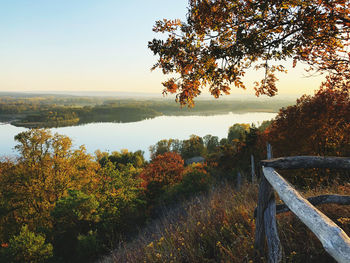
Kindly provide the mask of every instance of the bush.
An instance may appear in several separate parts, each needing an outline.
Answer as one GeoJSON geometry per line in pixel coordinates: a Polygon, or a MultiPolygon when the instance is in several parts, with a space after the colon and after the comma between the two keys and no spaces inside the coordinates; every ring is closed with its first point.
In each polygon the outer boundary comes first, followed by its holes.
{"type": "Polygon", "coordinates": [[[206,170],[206,164],[191,164],[193,165],[187,166],[183,173],[182,177],[182,181],[172,187],[168,188],[168,190],[163,199],[174,202],[180,199],[187,198],[197,193],[204,192],[208,191],[213,180],[210,174],[206,170]]]}
{"type": "Polygon", "coordinates": [[[102,250],[101,245],[95,233],[91,231],[85,235],[79,235],[78,237],[77,252],[77,256],[78,262],[91,262],[98,257],[102,250]]]}

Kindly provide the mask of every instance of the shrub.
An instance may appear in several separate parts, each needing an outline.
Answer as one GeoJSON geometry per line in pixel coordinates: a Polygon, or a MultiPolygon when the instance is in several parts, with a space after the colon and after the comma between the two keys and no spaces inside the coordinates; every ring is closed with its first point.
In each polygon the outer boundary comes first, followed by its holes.
{"type": "Polygon", "coordinates": [[[174,202],[192,196],[197,193],[204,192],[208,191],[213,180],[210,174],[206,170],[206,164],[193,164],[186,167],[183,173],[181,182],[180,182],[172,187],[169,187],[167,193],[163,199],[174,202]]]}
{"type": "Polygon", "coordinates": [[[78,237],[77,252],[77,256],[78,262],[91,262],[98,257],[102,250],[101,245],[95,233],[91,231],[85,235],[79,235],[78,237]]]}

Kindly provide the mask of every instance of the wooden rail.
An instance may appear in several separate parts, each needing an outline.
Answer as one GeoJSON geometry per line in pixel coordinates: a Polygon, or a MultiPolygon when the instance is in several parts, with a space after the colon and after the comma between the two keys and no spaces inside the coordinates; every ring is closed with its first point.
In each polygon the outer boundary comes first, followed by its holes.
{"type": "MultiPolygon", "coordinates": [[[[311,203],[311,204],[315,206],[323,204],[331,204],[346,205],[350,205],[350,196],[340,195],[319,195],[321,196],[310,197],[306,199],[311,203]]],[[[276,206],[276,214],[283,213],[290,211],[289,207],[284,204],[279,204],[277,205],[276,206]]],[[[257,209],[255,209],[254,212],[254,218],[258,217],[257,216],[257,209]]]]}
{"type": "MultiPolygon", "coordinates": [[[[259,187],[258,206],[256,210],[256,223],[255,246],[262,256],[263,254],[266,234],[269,253],[269,262],[281,262],[283,253],[279,239],[276,224],[276,206],[274,196],[274,189],[278,193],[280,197],[284,202],[288,210],[290,209],[301,221],[305,223],[308,227],[318,238],[327,252],[337,261],[343,263],[350,263],[350,239],[342,229],[338,227],[335,223],[313,206],[309,201],[304,198],[279,174],[272,167],[283,169],[310,168],[324,168],[347,169],[350,162],[350,158],[301,156],[291,157],[285,157],[274,159],[270,159],[271,155],[271,145],[268,148],[268,160],[262,161],[262,166],[263,174],[259,187]]],[[[319,197],[313,201],[316,202],[335,203],[339,202],[344,204],[348,204],[350,198],[343,196],[328,195],[319,197]]]]}
{"type": "Polygon", "coordinates": [[[266,167],[270,167],[278,169],[289,169],[310,168],[322,168],[339,169],[343,169],[350,170],[350,158],[342,157],[332,157],[310,156],[294,156],[292,157],[284,157],[261,161],[261,165],[266,167]]]}

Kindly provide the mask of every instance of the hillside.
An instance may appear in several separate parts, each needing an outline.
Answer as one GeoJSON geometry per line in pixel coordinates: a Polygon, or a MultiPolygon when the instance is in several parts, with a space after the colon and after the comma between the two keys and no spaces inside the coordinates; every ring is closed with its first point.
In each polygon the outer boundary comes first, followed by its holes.
{"type": "MultiPolygon", "coordinates": [[[[132,263],[145,262],[246,262],[259,262],[254,246],[255,222],[253,216],[257,200],[257,185],[248,184],[242,187],[242,191],[237,191],[231,182],[226,181],[223,185],[218,186],[205,195],[200,195],[185,203],[176,209],[171,210],[164,208],[164,216],[150,224],[148,228],[142,231],[137,238],[130,242],[121,242],[118,247],[113,253],[97,262],[102,263],[128,262],[132,263]]],[[[326,253],[320,242],[309,229],[290,212],[277,215],[279,234],[284,251],[285,262],[311,262],[328,263],[336,261],[326,253]]],[[[323,205],[318,208],[333,220],[349,235],[350,231],[350,207],[337,205],[323,205]]],[[[317,190],[310,190],[303,193],[306,197],[329,193],[345,195],[350,195],[350,183],[343,186],[334,185],[330,187],[317,190]]],[[[267,262],[263,258],[261,262],[267,262]]]]}

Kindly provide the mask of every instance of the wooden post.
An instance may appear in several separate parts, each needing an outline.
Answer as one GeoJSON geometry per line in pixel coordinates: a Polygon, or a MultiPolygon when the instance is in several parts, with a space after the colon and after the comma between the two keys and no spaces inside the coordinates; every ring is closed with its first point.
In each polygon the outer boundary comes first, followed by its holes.
{"type": "MultiPolygon", "coordinates": [[[[256,222],[255,243],[255,248],[259,250],[260,256],[262,256],[264,252],[265,242],[265,234],[266,234],[268,246],[269,254],[269,262],[280,262],[282,259],[282,249],[279,238],[277,230],[276,219],[276,205],[275,200],[274,191],[272,187],[266,179],[263,175],[259,187],[258,202],[256,222]]],[[[272,158],[272,148],[270,144],[267,144],[267,158],[270,159],[272,158]]]]}
{"type": "Polygon", "coordinates": [[[240,191],[242,182],[241,174],[238,170],[237,175],[236,187],[237,191],[240,191]]]}
{"type": "Polygon", "coordinates": [[[273,158],[272,148],[271,144],[267,143],[267,159],[269,160],[273,158]]]}
{"type": "Polygon", "coordinates": [[[264,212],[266,209],[270,195],[273,189],[264,176],[262,176],[259,186],[258,198],[257,213],[256,220],[255,241],[255,247],[259,252],[259,256],[263,256],[264,254],[265,242],[265,231],[264,216],[264,212]]]}
{"type": "Polygon", "coordinates": [[[256,179],[255,181],[256,177],[255,172],[254,157],[252,153],[251,156],[251,173],[252,179],[251,177],[252,183],[255,183],[256,179]]]}

